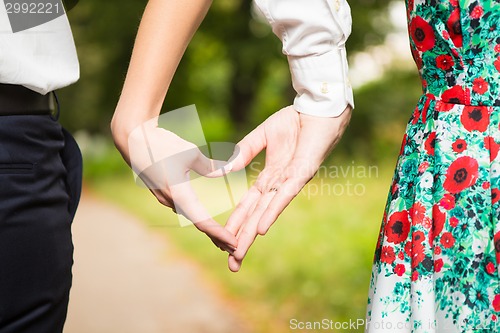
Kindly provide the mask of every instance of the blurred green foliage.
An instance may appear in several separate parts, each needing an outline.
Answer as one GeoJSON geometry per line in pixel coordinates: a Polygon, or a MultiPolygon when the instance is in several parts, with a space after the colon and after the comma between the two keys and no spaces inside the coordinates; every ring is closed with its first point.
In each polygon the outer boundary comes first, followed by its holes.
{"type": "Polygon", "coordinates": [[[382,161],[392,157],[398,153],[406,123],[410,117],[418,99],[422,92],[420,82],[416,71],[389,71],[379,80],[368,84],[355,91],[355,109],[349,127],[344,136],[341,143],[337,149],[345,155],[371,161],[382,161]]]}

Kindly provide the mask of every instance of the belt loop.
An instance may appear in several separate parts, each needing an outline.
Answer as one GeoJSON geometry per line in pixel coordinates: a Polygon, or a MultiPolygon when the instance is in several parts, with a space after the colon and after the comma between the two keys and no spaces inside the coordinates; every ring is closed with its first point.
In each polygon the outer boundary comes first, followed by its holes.
{"type": "Polygon", "coordinates": [[[55,112],[53,111],[50,116],[52,120],[57,121],[59,120],[60,112],[60,104],[57,95],[55,91],[52,91],[53,96],[56,103],[56,107],[55,112]]]}

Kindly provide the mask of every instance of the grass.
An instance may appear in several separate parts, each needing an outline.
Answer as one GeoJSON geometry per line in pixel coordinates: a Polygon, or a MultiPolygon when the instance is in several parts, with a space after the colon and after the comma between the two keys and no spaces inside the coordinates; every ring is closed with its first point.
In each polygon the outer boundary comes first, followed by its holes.
{"type": "MultiPolygon", "coordinates": [[[[394,163],[390,161],[369,174],[363,164],[348,163],[342,167],[329,167],[310,183],[286,210],[265,237],[259,237],[245,260],[241,271],[236,274],[229,272],[226,265],[226,256],[214,247],[208,238],[192,227],[180,228],[176,216],[167,209],[158,204],[148,191],[135,185],[131,174],[118,172],[98,177],[98,181],[90,181],[89,185],[95,192],[141,218],[152,228],[164,234],[178,249],[198,262],[206,273],[205,278],[216,284],[225,296],[234,301],[238,313],[259,333],[274,332],[290,332],[290,320],[295,318],[300,321],[320,321],[324,319],[340,322],[364,318],[373,253],[394,163]]],[[[223,222],[228,214],[218,217],[223,222]]],[[[361,328],[350,331],[362,332],[361,328]]]]}

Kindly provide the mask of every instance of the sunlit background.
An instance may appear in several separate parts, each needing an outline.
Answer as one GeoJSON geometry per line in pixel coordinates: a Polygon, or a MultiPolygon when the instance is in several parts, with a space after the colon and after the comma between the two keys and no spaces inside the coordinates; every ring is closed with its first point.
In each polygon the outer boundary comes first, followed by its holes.
{"type": "MultiPolygon", "coordinates": [[[[81,64],[80,82],[59,92],[62,107],[61,122],[75,134],[84,154],[84,206],[93,210],[92,220],[100,218],[99,210],[109,207],[132,216],[160,242],[169,247],[158,247],[195,267],[196,276],[210,292],[247,332],[291,332],[291,320],[306,322],[326,319],[340,323],[364,319],[373,253],[393,169],[406,123],[421,92],[418,76],[410,55],[406,30],[404,2],[381,0],[351,0],[354,28],[347,46],[351,68],[350,77],[355,89],[355,110],[348,131],[321,171],[288,208],[268,234],[257,240],[238,274],[227,271],[226,256],[215,248],[208,238],[193,228],[175,228],[176,216],[158,203],[148,191],[135,185],[132,174],[115,149],[110,138],[109,124],[125,75],[135,35],[146,0],[112,1],[84,0],[69,13],[81,64]]],[[[236,142],[273,112],[291,103],[294,97],[286,60],[281,53],[281,45],[268,26],[254,11],[249,0],[217,0],[193,40],[177,72],[164,104],[164,111],[196,104],[208,142],[236,142]]],[[[79,244],[103,241],[98,222],[96,232],[83,235],[86,223],[83,212],[75,227],[75,278],[66,333],[120,332],[118,321],[134,320],[134,306],[153,307],[146,296],[127,306],[130,288],[143,295],[154,295],[154,285],[140,279],[133,286],[111,280],[103,280],[98,289],[86,293],[81,291],[85,282],[79,270],[79,244]],[[116,311],[105,307],[102,322],[85,313],[109,302],[110,298],[118,298],[116,311]],[[93,300],[88,308],[80,305],[79,296],[93,300]]],[[[108,255],[131,257],[142,250],[123,243],[123,251],[118,247],[95,254],[96,258],[108,255]]],[[[122,274],[144,276],[148,273],[131,264],[128,268],[125,260],[122,274]]],[[[110,266],[89,265],[96,272],[81,273],[90,278],[103,275],[110,266]]],[[[108,241],[122,232],[117,214],[112,233],[106,235],[108,241]]],[[[163,316],[154,320],[173,321],[172,312],[165,308],[163,316]]],[[[181,326],[176,332],[212,332],[206,327],[184,331],[181,326]]],[[[145,327],[134,332],[166,332],[145,327]]],[[[171,300],[178,307],[190,307],[189,303],[171,300]]],[[[255,179],[254,167],[248,170],[249,179],[255,179]]],[[[360,328],[333,331],[363,332],[360,328]]],[[[102,214],[108,222],[116,215],[102,214]]],[[[176,265],[166,260],[156,265],[176,265]]],[[[263,166],[261,155],[254,166],[263,166]]],[[[217,218],[223,223],[227,215],[217,218]]],[[[190,288],[182,283],[180,290],[190,288]]]]}

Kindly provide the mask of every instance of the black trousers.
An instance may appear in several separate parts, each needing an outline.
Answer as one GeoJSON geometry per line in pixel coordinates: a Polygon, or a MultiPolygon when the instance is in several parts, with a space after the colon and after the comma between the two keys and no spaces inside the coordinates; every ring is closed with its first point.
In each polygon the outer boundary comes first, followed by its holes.
{"type": "Polygon", "coordinates": [[[48,115],[20,115],[18,116],[0,116],[0,333],[57,333],[62,331],[66,316],[72,277],[73,249],[71,234],[71,223],[77,207],[81,190],[82,161],[79,149],[73,138],[55,121],[48,115]]]}

